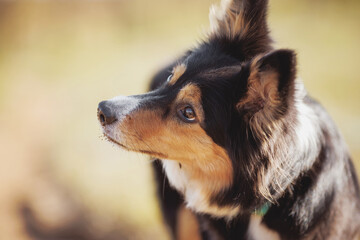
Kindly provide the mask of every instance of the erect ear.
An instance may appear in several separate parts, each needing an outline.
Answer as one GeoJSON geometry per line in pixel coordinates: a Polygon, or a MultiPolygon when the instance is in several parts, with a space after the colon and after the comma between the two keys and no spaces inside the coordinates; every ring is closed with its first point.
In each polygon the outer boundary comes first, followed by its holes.
{"type": "Polygon", "coordinates": [[[268,0],[222,0],[221,5],[219,6],[212,6],[210,10],[210,19],[211,33],[210,37],[214,39],[225,39],[241,46],[241,54],[247,59],[249,59],[260,53],[265,52],[270,50],[271,39],[270,39],[266,20],[268,0]]]}
{"type": "Polygon", "coordinates": [[[290,50],[277,50],[264,55],[255,57],[250,64],[250,71],[247,84],[247,92],[238,102],[236,106],[240,113],[249,121],[252,128],[257,132],[268,135],[273,123],[283,115],[284,115],[294,101],[294,89],[296,70],[296,57],[294,52],[290,50]]]}

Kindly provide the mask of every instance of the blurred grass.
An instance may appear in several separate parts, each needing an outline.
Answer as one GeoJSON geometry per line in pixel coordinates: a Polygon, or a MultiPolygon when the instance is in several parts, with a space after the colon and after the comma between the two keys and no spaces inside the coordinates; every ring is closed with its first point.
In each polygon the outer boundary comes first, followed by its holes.
{"type": "MultiPolygon", "coordinates": [[[[166,238],[156,203],[149,162],[143,156],[125,152],[100,139],[101,134],[96,117],[96,108],[99,101],[121,94],[126,95],[142,93],[146,90],[148,80],[155,71],[201,39],[208,28],[208,8],[215,0],[192,1],[188,0],[78,1],[0,1],[0,152],[1,156],[0,185],[0,226],[0,238],[8,239],[22,229],[9,219],[14,209],[7,206],[32,189],[32,180],[42,174],[42,164],[50,165],[54,176],[74,190],[83,204],[104,215],[110,215],[133,226],[140,233],[132,239],[166,238]]],[[[298,1],[272,0],[269,11],[270,27],[277,46],[294,49],[298,52],[299,73],[310,93],[322,102],[336,121],[348,144],[356,165],[360,170],[360,80],[360,1],[298,1]]]]}

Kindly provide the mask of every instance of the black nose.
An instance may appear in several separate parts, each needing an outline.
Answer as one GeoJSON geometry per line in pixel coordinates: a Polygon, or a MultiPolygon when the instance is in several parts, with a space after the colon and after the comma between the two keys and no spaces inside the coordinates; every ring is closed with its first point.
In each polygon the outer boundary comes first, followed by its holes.
{"type": "Polygon", "coordinates": [[[116,121],[117,121],[116,115],[114,111],[112,109],[109,102],[105,101],[103,101],[99,103],[98,108],[98,117],[100,122],[102,126],[108,125],[116,121]]]}

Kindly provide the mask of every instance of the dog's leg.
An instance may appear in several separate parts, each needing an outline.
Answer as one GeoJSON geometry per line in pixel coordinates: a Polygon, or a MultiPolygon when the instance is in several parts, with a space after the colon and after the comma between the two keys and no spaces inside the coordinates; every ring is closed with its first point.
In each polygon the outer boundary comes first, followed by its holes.
{"type": "Polygon", "coordinates": [[[250,215],[240,215],[234,219],[229,220],[229,221],[223,218],[217,219],[211,217],[207,215],[198,215],[198,217],[200,224],[201,235],[203,240],[247,240],[248,238],[247,233],[250,220],[250,215]]]}

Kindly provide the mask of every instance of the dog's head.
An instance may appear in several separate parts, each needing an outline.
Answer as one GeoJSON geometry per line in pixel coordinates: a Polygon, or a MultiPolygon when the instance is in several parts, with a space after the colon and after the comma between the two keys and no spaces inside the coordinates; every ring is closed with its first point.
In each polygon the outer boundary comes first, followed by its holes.
{"type": "MultiPolygon", "coordinates": [[[[240,203],[245,208],[257,207],[266,198],[270,199],[276,189],[270,176],[269,169],[282,164],[274,164],[272,160],[276,154],[281,154],[277,146],[279,138],[292,132],[291,123],[296,122],[295,99],[295,54],[289,50],[272,50],[266,24],[266,14],[267,0],[224,1],[221,8],[213,9],[211,17],[212,31],[207,40],[194,49],[186,53],[177,63],[159,88],[146,94],[125,97],[119,96],[99,104],[98,114],[105,136],[115,143],[128,150],[145,153],[157,158],[173,160],[178,163],[179,167],[188,172],[184,175],[193,181],[206,183],[208,187],[205,194],[211,202],[221,205],[240,203]]],[[[287,144],[282,137],[282,144],[287,144]]],[[[276,169],[271,174],[275,175],[276,169]]]]}

